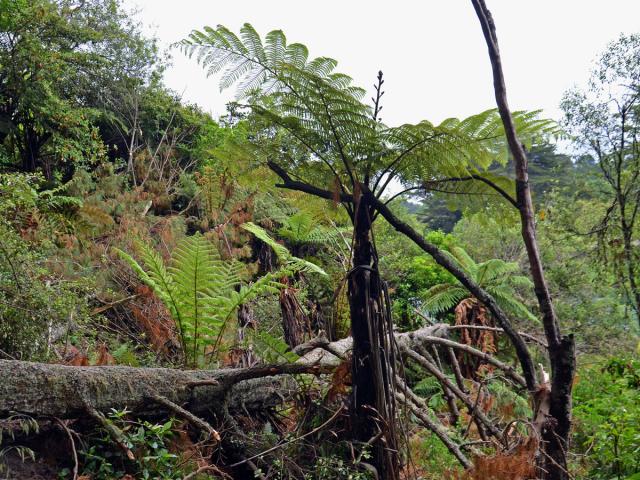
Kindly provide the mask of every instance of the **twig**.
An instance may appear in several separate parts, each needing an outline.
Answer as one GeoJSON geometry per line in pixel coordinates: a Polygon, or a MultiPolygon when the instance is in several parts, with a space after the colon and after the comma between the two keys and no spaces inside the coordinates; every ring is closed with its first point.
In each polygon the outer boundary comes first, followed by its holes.
{"type": "MultiPolygon", "coordinates": [[[[497,332],[504,333],[504,329],[496,327],[492,327],[480,325],[453,325],[445,327],[450,330],[467,329],[485,330],[497,332]]],[[[537,343],[545,348],[548,348],[548,345],[542,340],[530,334],[523,332],[519,331],[518,334],[525,338],[537,343]]]]}
{"type": "Polygon", "coordinates": [[[449,355],[457,385],[465,394],[469,393],[466,387],[464,382],[464,378],[461,372],[460,366],[454,351],[452,347],[447,347],[447,351],[449,355]]]}
{"type": "MultiPolygon", "coordinates": [[[[458,445],[450,438],[443,426],[438,424],[427,415],[424,407],[427,405],[422,402],[416,404],[416,399],[422,400],[412,394],[410,399],[399,391],[395,393],[397,400],[408,406],[411,411],[421,424],[435,434],[444,444],[447,448],[465,468],[471,468],[473,465],[460,449],[458,445]]],[[[404,392],[407,393],[408,389],[404,392]]]]}
{"type": "Polygon", "coordinates": [[[73,480],[77,480],[78,476],[78,470],[79,464],[78,459],[77,452],[74,439],[69,428],[65,425],[63,421],[56,417],[54,417],[55,420],[66,433],[69,439],[74,461],[74,467],[72,471],[73,476],[73,480]]]}
{"type": "Polygon", "coordinates": [[[0,350],[0,354],[6,356],[8,359],[13,360],[18,360],[17,358],[13,356],[1,349],[0,350]]]}
{"type": "Polygon", "coordinates": [[[239,462],[230,465],[230,469],[236,467],[254,459],[261,457],[274,451],[296,442],[316,433],[324,428],[335,420],[345,407],[341,406],[329,419],[319,426],[308,432],[300,436],[288,441],[270,448],[262,452],[252,456],[239,462]]]}
{"type": "Polygon", "coordinates": [[[486,362],[504,371],[507,376],[521,386],[526,388],[526,382],[524,378],[517,373],[513,367],[498,360],[494,357],[473,347],[450,340],[438,337],[429,336],[421,337],[426,343],[442,345],[446,347],[450,347],[454,349],[460,350],[480,358],[486,362]]]}
{"type": "Polygon", "coordinates": [[[196,387],[205,386],[215,386],[220,385],[218,381],[214,379],[211,379],[207,380],[202,380],[190,382],[186,384],[185,388],[192,389],[196,387]]]}
{"type": "Polygon", "coordinates": [[[482,423],[489,431],[495,437],[499,438],[501,432],[494,425],[480,409],[476,409],[469,396],[464,393],[442,372],[426,358],[422,355],[406,347],[401,347],[401,351],[416,362],[434,376],[443,386],[447,386],[451,392],[461,399],[469,411],[471,416],[476,418],[478,424],[482,423]]]}
{"type": "Polygon", "coordinates": [[[119,429],[112,423],[107,420],[102,413],[98,412],[95,408],[91,407],[88,403],[85,407],[88,414],[95,420],[105,428],[115,442],[124,452],[129,460],[132,461],[136,459],[133,453],[126,445],[126,440],[122,431],[119,429]]]}
{"type": "Polygon", "coordinates": [[[197,469],[197,470],[189,474],[182,479],[185,480],[190,480],[194,478],[201,473],[207,472],[208,471],[212,471],[220,476],[224,479],[233,480],[233,477],[227,474],[214,465],[207,465],[197,469]]]}
{"type": "Polygon", "coordinates": [[[221,439],[219,433],[206,421],[194,415],[190,412],[163,396],[157,394],[153,394],[148,396],[157,403],[172,411],[206,433],[218,443],[221,439]]]}
{"type": "Polygon", "coordinates": [[[96,315],[103,312],[108,310],[123,303],[133,300],[140,296],[140,294],[135,294],[128,297],[123,298],[96,308],[91,311],[89,315],[96,315]]]}

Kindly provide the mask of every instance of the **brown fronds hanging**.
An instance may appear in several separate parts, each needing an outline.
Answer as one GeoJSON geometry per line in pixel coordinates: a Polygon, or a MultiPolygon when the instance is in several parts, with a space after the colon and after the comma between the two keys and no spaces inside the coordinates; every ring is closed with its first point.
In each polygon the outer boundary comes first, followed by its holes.
{"type": "MultiPolygon", "coordinates": [[[[472,297],[463,300],[455,307],[455,326],[466,326],[495,328],[495,322],[493,318],[487,311],[485,307],[476,299],[472,297]]],[[[460,342],[480,350],[485,353],[492,354],[496,352],[496,332],[492,330],[484,330],[480,328],[462,328],[460,331],[460,342]]],[[[459,351],[457,355],[463,377],[474,380],[478,380],[480,374],[492,369],[492,367],[483,363],[481,359],[467,355],[463,352],[459,351]]]]}
{"type": "Polygon", "coordinates": [[[279,300],[281,309],[285,342],[293,349],[304,342],[306,337],[311,337],[311,329],[308,316],[299,301],[296,295],[296,289],[290,286],[288,277],[280,281],[287,286],[280,291],[279,300]]]}

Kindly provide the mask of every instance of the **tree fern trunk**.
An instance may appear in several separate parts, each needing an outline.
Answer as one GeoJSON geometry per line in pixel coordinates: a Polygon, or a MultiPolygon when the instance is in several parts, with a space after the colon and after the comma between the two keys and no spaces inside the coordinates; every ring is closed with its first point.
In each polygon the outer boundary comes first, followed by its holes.
{"type": "Polygon", "coordinates": [[[380,301],[382,294],[375,247],[372,241],[372,208],[362,195],[355,209],[352,269],[349,276],[348,291],[351,319],[351,331],[353,339],[352,358],[352,382],[351,417],[354,441],[372,444],[372,463],[377,470],[380,479],[398,479],[396,454],[391,453],[395,445],[395,434],[393,428],[396,418],[390,418],[389,391],[393,384],[389,376],[389,352],[384,348],[386,344],[384,326],[380,324],[380,319],[385,318],[385,313],[381,311],[382,305],[380,301]],[[377,437],[379,441],[372,441],[377,437]]]}

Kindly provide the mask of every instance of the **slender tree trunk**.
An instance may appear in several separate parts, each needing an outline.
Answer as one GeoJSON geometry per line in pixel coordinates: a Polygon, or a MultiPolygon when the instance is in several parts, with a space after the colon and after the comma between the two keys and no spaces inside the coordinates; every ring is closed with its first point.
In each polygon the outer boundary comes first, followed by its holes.
{"type": "Polygon", "coordinates": [[[493,79],[496,101],[503,124],[510,151],[514,160],[516,180],[516,198],[521,220],[521,230],[529,261],[535,292],[542,315],[544,329],[548,344],[551,369],[551,386],[549,410],[549,417],[542,428],[545,479],[564,480],[569,478],[567,467],[567,453],[569,446],[572,401],[571,396],[572,385],[575,372],[575,349],[573,335],[561,336],[558,320],[554,311],[551,297],[545,277],[536,238],[533,207],[528,179],[528,160],[523,146],[519,140],[508,104],[504,77],[495,26],[492,16],[483,0],[472,0],[487,44],[493,73],[493,79]]]}
{"type": "MultiPolygon", "coordinates": [[[[626,266],[629,285],[633,299],[632,299],[638,322],[640,322],[640,288],[636,280],[635,258],[634,257],[632,241],[632,227],[629,227],[623,216],[622,220],[622,224],[624,248],[624,261],[626,266]]],[[[621,207],[621,215],[625,214],[621,207]]]]}
{"type": "Polygon", "coordinates": [[[35,172],[37,168],[37,160],[39,156],[39,149],[34,133],[31,128],[25,126],[23,147],[22,154],[22,171],[27,172],[35,172]]]}

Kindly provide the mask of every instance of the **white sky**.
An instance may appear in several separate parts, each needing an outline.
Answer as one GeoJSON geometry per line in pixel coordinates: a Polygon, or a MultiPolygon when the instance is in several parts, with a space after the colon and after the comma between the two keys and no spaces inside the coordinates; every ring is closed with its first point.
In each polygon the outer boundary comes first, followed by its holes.
{"type": "MultiPolygon", "coordinates": [[[[338,70],[353,77],[356,84],[371,89],[377,70],[382,69],[386,78],[382,117],[384,122],[391,125],[427,119],[434,122],[453,116],[462,117],[494,107],[490,65],[481,31],[470,0],[397,0],[384,2],[379,0],[326,0],[322,1],[282,0],[124,0],[125,7],[139,9],[138,19],[166,46],[185,37],[193,29],[223,24],[236,33],[244,22],[250,22],[262,36],[272,29],[282,29],[290,43],[299,42],[309,46],[310,56],[329,56],[339,60],[338,70]]],[[[560,118],[558,105],[564,90],[585,81],[593,61],[606,45],[620,34],[640,32],[640,0],[487,0],[497,25],[511,109],[544,109],[547,117],[560,118]]],[[[174,50],[173,65],[165,74],[166,85],[182,94],[185,100],[196,103],[216,116],[224,114],[225,104],[234,94],[230,91],[220,92],[216,80],[205,76],[201,67],[174,50]]]]}

